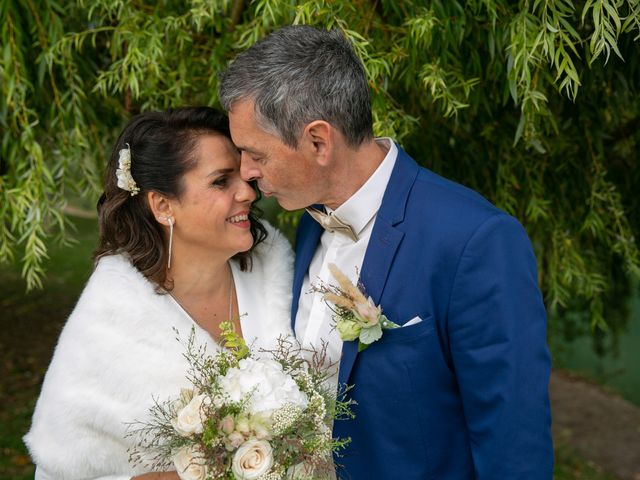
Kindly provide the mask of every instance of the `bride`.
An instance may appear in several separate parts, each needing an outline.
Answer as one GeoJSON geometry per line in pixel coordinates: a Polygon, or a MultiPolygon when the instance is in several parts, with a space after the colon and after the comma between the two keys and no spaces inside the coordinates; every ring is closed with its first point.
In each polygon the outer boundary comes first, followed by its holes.
{"type": "Polygon", "coordinates": [[[188,385],[183,345],[176,339],[175,329],[184,340],[195,327],[196,342],[207,346],[208,352],[216,351],[220,323],[232,319],[248,344],[271,349],[278,336],[290,334],[289,315],[292,253],[286,240],[270,226],[259,222],[250,209],[257,195],[251,185],[240,179],[239,154],[231,141],[226,117],[206,106],[140,114],[123,130],[112,153],[107,170],[105,190],[98,204],[100,236],[95,269],[63,330],[45,378],[26,443],[37,467],[35,479],[178,480],[177,472],[151,472],[130,465],[127,449],[133,446],[133,440],[126,437],[127,422],[145,419],[154,398],[167,398],[188,385]]]}

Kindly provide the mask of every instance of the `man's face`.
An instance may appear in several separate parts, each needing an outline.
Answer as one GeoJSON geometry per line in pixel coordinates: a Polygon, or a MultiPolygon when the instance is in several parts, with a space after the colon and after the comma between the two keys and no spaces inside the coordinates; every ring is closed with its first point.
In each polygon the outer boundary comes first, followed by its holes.
{"type": "Polygon", "coordinates": [[[293,149],[285,144],[277,137],[267,132],[258,125],[253,100],[242,100],[234,103],[229,115],[231,133],[233,141],[241,153],[241,177],[247,181],[256,180],[259,188],[266,197],[274,196],[284,209],[289,210],[299,209],[321,201],[320,187],[323,183],[319,177],[321,173],[313,157],[305,153],[304,149],[293,149]]]}

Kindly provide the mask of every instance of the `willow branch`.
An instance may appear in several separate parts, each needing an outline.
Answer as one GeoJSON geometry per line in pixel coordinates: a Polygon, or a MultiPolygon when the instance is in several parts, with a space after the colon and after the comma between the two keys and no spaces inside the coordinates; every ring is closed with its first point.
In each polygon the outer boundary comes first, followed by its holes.
{"type": "Polygon", "coordinates": [[[242,14],[244,10],[244,0],[234,0],[232,8],[231,19],[231,25],[229,30],[231,31],[235,30],[235,28],[240,21],[242,14]]]}

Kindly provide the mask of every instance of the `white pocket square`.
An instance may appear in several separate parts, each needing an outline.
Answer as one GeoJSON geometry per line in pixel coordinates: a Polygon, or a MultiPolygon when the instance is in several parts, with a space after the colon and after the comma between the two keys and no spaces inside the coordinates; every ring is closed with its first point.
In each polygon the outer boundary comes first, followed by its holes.
{"type": "Polygon", "coordinates": [[[423,319],[418,316],[416,316],[402,325],[402,327],[405,327],[417,324],[423,321],[423,319]]]}

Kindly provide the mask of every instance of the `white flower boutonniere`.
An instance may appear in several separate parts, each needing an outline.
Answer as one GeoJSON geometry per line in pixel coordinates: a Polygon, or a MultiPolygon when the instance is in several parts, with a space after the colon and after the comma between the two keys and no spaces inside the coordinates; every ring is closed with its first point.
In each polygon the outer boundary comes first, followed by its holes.
{"type": "Polygon", "coordinates": [[[330,264],[329,269],[333,276],[338,281],[338,286],[332,285],[327,286],[322,284],[318,286],[312,286],[313,290],[323,294],[323,299],[334,305],[336,327],[343,341],[359,340],[359,351],[363,350],[383,336],[383,330],[400,327],[396,323],[392,322],[383,314],[380,305],[376,306],[371,297],[366,296],[362,287],[354,285],[345,274],[340,271],[335,264],[330,264]]]}

